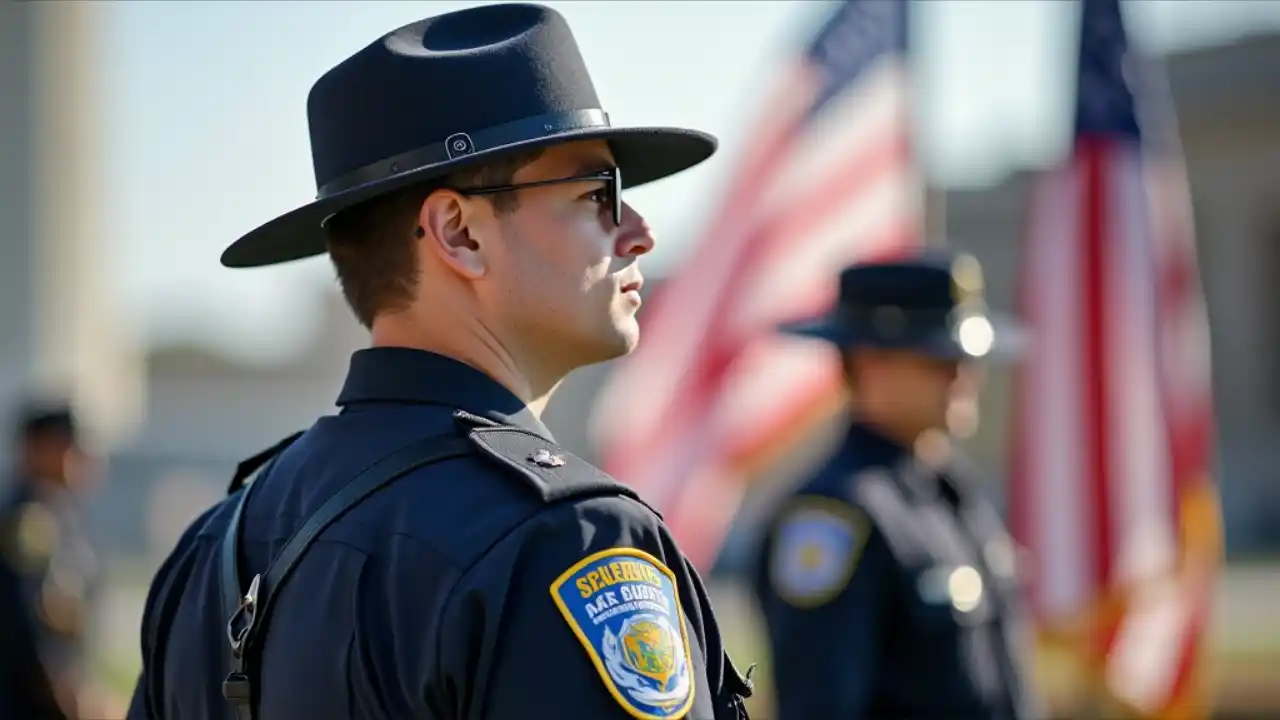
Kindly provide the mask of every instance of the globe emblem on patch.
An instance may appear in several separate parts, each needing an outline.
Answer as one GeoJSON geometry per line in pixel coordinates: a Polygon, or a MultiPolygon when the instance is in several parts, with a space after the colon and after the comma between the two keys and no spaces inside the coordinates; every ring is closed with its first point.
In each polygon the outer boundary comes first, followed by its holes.
{"type": "Polygon", "coordinates": [[[688,700],[691,687],[690,671],[684,648],[677,645],[681,636],[668,619],[653,613],[640,613],[623,621],[616,634],[606,628],[603,639],[602,652],[605,668],[620,692],[631,700],[647,705],[664,713],[675,709],[688,700]]]}
{"type": "Polygon", "coordinates": [[[654,680],[664,687],[668,684],[675,669],[675,657],[676,651],[674,640],[669,632],[656,622],[646,620],[634,623],[624,633],[622,639],[626,664],[637,673],[654,680]]]}

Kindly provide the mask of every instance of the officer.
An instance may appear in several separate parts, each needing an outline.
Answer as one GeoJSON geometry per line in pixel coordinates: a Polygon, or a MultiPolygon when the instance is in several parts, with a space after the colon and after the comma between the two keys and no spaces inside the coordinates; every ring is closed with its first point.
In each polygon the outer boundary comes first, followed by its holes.
{"type": "Polygon", "coordinates": [[[654,247],[650,228],[619,193],[696,165],[714,153],[715,138],[689,129],[611,127],[566,21],[552,9],[530,4],[501,4],[462,10],[415,22],[381,37],[325,74],[310,91],[308,111],[319,200],[261,226],[228,247],[221,260],[230,267],[264,266],[328,252],[353,313],[372,332],[372,348],[356,352],[336,403],[341,411],[240,465],[229,498],[198,517],[157,572],[146,603],[141,631],[143,668],[128,717],[173,720],[208,718],[325,719],[740,718],[749,687],[730,662],[702,583],[656,514],[630,490],[559,446],[539,417],[552,391],[571,369],[625,355],[638,341],[639,257],[654,247]]]}
{"type": "Polygon", "coordinates": [[[71,406],[61,401],[35,400],[20,408],[15,435],[15,465],[7,495],[0,503],[0,563],[5,564],[9,580],[16,583],[31,635],[47,678],[61,705],[69,714],[75,714],[77,689],[83,681],[83,646],[88,607],[97,576],[97,561],[86,532],[78,495],[85,487],[86,456],[79,441],[76,421],[71,406]]]}
{"type": "Polygon", "coordinates": [[[948,416],[972,403],[972,361],[992,351],[997,335],[981,299],[981,270],[972,256],[930,251],[898,259],[854,265],[840,274],[838,308],[820,320],[786,326],[787,332],[829,341],[841,350],[854,418],[843,441],[822,469],[789,494],[767,526],[754,581],[771,640],[779,720],[913,718],[947,720],[1029,717],[1015,638],[1019,626],[1011,541],[972,471],[962,467],[947,438],[948,416]]]}
{"type": "Polygon", "coordinates": [[[0,562],[0,637],[5,638],[0,644],[0,718],[22,718],[30,720],[63,720],[68,716],[63,712],[39,655],[37,629],[32,621],[20,578],[7,563],[0,562]]]}

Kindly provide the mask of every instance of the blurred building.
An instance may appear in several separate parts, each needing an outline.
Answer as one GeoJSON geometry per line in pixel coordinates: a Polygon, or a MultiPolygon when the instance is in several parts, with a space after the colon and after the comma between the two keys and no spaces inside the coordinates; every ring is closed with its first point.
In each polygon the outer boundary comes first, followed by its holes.
{"type": "Polygon", "coordinates": [[[287,363],[269,366],[240,365],[194,346],[155,348],[148,358],[146,382],[149,388],[145,412],[148,423],[132,444],[114,455],[111,462],[112,485],[94,503],[95,524],[105,543],[121,556],[141,556],[168,551],[190,519],[222,497],[237,463],[296,431],[308,427],[319,415],[332,413],[351,352],[367,344],[367,336],[352,317],[336,288],[317,293],[325,318],[312,346],[287,363]]]}
{"type": "MultiPolygon", "coordinates": [[[[98,6],[90,3],[0,3],[0,134],[0,415],[7,417],[12,401],[34,391],[64,393],[76,401],[90,437],[106,447],[126,439],[138,423],[142,393],[140,357],[129,328],[118,312],[104,283],[104,250],[112,226],[101,202],[102,112],[95,63],[99,33],[98,6]]],[[[0,463],[9,450],[7,442],[0,446],[0,463]]]]}

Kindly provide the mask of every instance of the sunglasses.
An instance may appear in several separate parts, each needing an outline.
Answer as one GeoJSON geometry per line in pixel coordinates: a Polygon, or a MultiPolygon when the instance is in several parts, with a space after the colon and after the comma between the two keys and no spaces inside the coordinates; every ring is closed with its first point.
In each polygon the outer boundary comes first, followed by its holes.
{"type": "Polygon", "coordinates": [[[611,205],[613,219],[615,226],[621,226],[622,212],[621,190],[622,186],[620,169],[615,167],[608,170],[579,176],[487,187],[462,189],[456,191],[465,196],[480,195],[489,195],[529,188],[562,184],[595,181],[605,181],[606,201],[611,205]]]}

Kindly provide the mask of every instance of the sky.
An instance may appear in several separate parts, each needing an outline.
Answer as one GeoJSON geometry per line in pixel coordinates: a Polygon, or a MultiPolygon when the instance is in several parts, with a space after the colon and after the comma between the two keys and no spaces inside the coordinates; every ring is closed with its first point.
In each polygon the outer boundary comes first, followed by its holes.
{"type": "MultiPolygon", "coordinates": [[[[103,198],[115,220],[108,231],[110,289],[143,343],[198,342],[245,362],[275,362],[305,347],[319,327],[319,294],[335,282],[324,257],[255,270],[222,269],[217,257],[228,243],[259,224],[313,199],[315,190],[308,145],[305,100],[311,84],[326,70],[396,26],[479,2],[264,2],[248,2],[113,2],[96,6],[100,32],[95,63],[102,102],[103,198]]],[[[721,138],[720,152],[702,166],[627,194],[657,230],[658,244],[646,267],[651,276],[673,265],[701,235],[754,119],[769,75],[781,71],[829,6],[821,1],[579,1],[548,3],[567,17],[613,124],[678,125],[706,130],[721,138]]],[[[917,136],[923,165],[934,183],[950,186],[989,185],[1014,168],[1043,166],[1059,158],[1067,146],[1077,7],[1066,0],[926,0],[916,3],[912,35],[917,77],[917,136]]],[[[1136,44],[1155,53],[1222,42],[1258,29],[1280,29],[1280,0],[1131,0],[1125,9],[1136,44]]]]}

